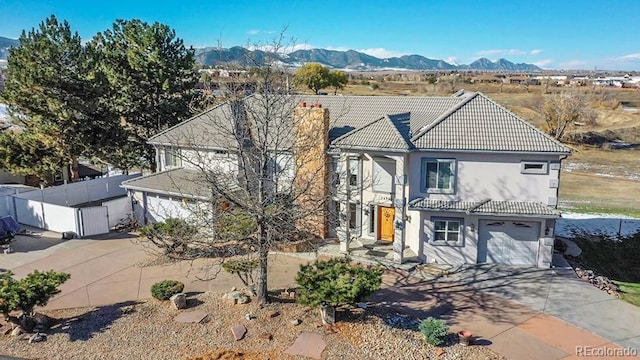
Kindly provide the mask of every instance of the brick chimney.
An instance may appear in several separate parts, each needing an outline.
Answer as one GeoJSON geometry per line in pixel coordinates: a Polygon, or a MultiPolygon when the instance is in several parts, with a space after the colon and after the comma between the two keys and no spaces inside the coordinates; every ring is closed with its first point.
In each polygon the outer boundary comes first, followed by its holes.
{"type": "Polygon", "coordinates": [[[329,218],[328,203],[330,195],[329,182],[329,158],[327,154],[329,143],[329,111],[320,104],[310,105],[302,101],[294,110],[295,133],[294,154],[296,161],[297,171],[295,183],[296,188],[303,193],[300,197],[300,203],[304,216],[298,223],[299,229],[308,231],[314,235],[324,239],[328,237],[329,218]]]}

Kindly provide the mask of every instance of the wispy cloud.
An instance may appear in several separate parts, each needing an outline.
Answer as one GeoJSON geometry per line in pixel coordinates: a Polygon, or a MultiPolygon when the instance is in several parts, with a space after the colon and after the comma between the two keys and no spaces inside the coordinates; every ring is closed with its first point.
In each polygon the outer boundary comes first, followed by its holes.
{"type": "Polygon", "coordinates": [[[538,61],[532,63],[540,68],[544,68],[548,66],[548,65],[553,63],[553,60],[549,59],[545,59],[541,60],[538,61]]]}
{"type": "Polygon", "coordinates": [[[571,60],[560,63],[556,67],[556,68],[567,69],[583,69],[589,64],[588,62],[584,60],[580,60],[576,59],[577,60],[571,60]]]}
{"type": "Polygon", "coordinates": [[[351,47],[345,46],[336,46],[338,47],[331,46],[323,47],[328,50],[341,51],[353,50],[373,56],[380,58],[398,57],[406,54],[403,53],[383,48],[369,48],[355,49],[351,47]]]}
{"type": "Polygon", "coordinates": [[[525,50],[517,49],[491,49],[487,50],[482,50],[475,53],[480,56],[490,56],[511,55],[513,56],[518,55],[538,55],[544,51],[541,49],[525,50]]]}
{"type": "Polygon", "coordinates": [[[622,62],[631,62],[640,61],[640,53],[633,53],[635,54],[630,54],[619,57],[618,56],[615,60],[622,62]]]}
{"type": "Polygon", "coordinates": [[[277,32],[274,30],[264,30],[256,29],[252,29],[247,31],[247,34],[253,36],[260,34],[273,34],[277,32]]]}
{"type": "Polygon", "coordinates": [[[368,48],[364,49],[359,49],[355,50],[372,56],[374,56],[380,58],[385,58],[396,57],[404,55],[404,54],[399,52],[383,48],[368,48]]]}

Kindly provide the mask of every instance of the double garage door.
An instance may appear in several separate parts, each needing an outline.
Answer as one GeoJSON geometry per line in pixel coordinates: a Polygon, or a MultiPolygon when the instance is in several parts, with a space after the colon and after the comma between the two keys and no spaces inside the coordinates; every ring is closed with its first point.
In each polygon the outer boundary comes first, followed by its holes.
{"type": "Polygon", "coordinates": [[[505,220],[480,220],[479,227],[479,247],[478,262],[484,262],[517,265],[537,265],[538,245],[538,240],[540,229],[540,223],[536,222],[532,222],[505,220]]]}

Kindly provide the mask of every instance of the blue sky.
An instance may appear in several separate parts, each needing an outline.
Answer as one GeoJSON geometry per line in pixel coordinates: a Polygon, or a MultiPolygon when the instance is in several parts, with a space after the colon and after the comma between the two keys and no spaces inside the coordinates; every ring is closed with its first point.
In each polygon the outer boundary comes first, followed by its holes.
{"type": "Polygon", "coordinates": [[[296,38],[296,48],[354,49],[380,57],[416,54],[457,63],[469,63],[483,56],[495,60],[502,57],[515,62],[525,62],[551,69],[593,69],[640,70],[640,0],[540,0],[536,1],[502,0],[465,0],[379,1],[375,0],[257,1],[232,0],[218,1],[150,1],[142,0],[82,1],[60,0],[41,1],[27,0],[0,0],[0,36],[17,38],[23,29],[30,29],[52,13],[68,22],[86,41],[97,32],[109,28],[115,19],[137,18],[150,22],[157,21],[170,25],[187,44],[196,47],[221,45],[225,47],[269,42],[286,27],[286,38],[296,38]]]}

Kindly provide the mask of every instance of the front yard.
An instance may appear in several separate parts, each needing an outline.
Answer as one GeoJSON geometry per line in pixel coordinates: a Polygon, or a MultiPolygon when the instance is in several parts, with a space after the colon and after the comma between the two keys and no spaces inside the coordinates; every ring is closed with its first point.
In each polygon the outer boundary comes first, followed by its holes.
{"type": "Polygon", "coordinates": [[[186,359],[272,360],[301,358],[284,353],[301,332],[320,333],[327,345],[322,354],[322,359],[456,359],[505,359],[482,345],[464,346],[457,344],[457,336],[450,335],[446,344],[441,347],[427,345],[418,329],[416,320],[397,313],[386,307],[371,306],[366,309],[350,307],[338,311],[338,321],[333,327],[322,326],[318,310],[296,304],[291,299],[279,297],[276,291],[276,302],[262,307],[253,302],[234,305],[221,298],[221,293],[190,294],[187,310],[174,310],[168,302],[153,300],[126,303],[94,308],[81,308],[50,311],[45,313],[60,320],[52,328],[46,341],[32,344],[12,336],[0,336],[1,354],[27,358],[68,359],[186,359]],[[195,310],[204,311],[209,315],[203,323],[180,323],[173,321],[177,315],[195,310]],[[230,328],[235,325],[244,325],[248,331],[242,340],[236,342],[230,328]],[[297,326],[291,321],[296,319],[301,321],[297,326]],[[444,354],[437,356],[439,349],[444,349],[444,354]],[[245,318],[247,313],[251,313],[251,321],[245,318]]]}

